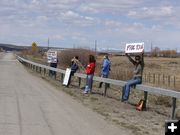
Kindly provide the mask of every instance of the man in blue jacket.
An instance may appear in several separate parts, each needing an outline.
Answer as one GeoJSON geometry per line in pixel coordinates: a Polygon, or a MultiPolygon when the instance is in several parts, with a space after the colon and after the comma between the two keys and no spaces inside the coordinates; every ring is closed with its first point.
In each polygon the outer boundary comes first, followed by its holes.
{"type": "MultiPolygon", "coordinates": [[[[101,77],[106,78],[108,78],[110,70],[110,65],[111,65],[108,55],[105,55],[102,63],[101,76],[101,77]]],[[[100,82],[99,87],[100,89],[102,86],[103,82],[100,82]]]]}

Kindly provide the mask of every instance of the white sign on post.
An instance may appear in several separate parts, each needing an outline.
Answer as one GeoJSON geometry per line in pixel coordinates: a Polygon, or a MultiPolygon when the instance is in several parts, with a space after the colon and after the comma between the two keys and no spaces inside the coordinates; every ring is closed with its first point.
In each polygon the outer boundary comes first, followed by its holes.
{"type": "Polygon", "coordinates": [[[142,43],[128,43],[126,44],[125,53],[140,53],[144,51],[144,42],[140,42],[142,43]]]}
{"type": "Polygon", "coordinates": [[[71,70],[70,68],[67,68],[65,74],[63,82],[64,83],[62,84],[67,86],[69,81],[71,70]]]}
{"type": "Polygon", "coordinates": [[[47,62],[50,63],[57,63],[57,51],[49,50],[48,49],[47,56],[47,62]]]}

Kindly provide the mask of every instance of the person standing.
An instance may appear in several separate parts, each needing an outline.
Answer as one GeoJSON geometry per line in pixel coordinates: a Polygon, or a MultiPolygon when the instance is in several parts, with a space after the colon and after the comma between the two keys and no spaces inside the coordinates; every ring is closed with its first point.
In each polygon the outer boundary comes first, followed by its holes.
{"type": "MultiPolygon", "coordinates": [[[[105,55],[102,63],[101,76],[101,77],[106,78],[108,78],[110,70],[110,63],[111,65],[108,55],[105,55]]],[[[102,86],[103,82],[100,82],[99,87],[100,89],[102,86]]]]}
{"type": "Polygon", "coordinates": [[[71,60],[71,70],[69,80],[67,86],[68,87],[69,86],[71,82],[71,78],[78,69],[79,68],[78,64],[78,60],[79,58],[80,57],[76,56],[71,60]]]}
{"type": "MultiPolygon", "coordinates": [[[[54,68],[57,68],[58,63],[58,59],[57,58],[56,62],[54,62],[50,63],[50,66],[54,68]]],[[[56,71],[51,71],[51,77],[57,78],[56,77],[56,71]]]]}
{"type": "Polygon", "coordinates": [[[95,70],[96,62],[95,57],[93,55],[89,55],[89,62],[86,68],[86,72],[87,76],[86,81],[86,85],[83,93],[86,94],[87,94],[92,91],[93,79],[94,74],[95,70]]]}
{"type": "MultiPolygon", "coordinates": [[[[47,62],[48,62],[50,67],[55,68],[57,68],[58,62],[57,51],[49,49],[47,52],[47,62]]],[[[56,71],[50,70],[49,71],[49,76],[51,77],[55,77],[56,79],[56,71]]]]}
{"type": "Polygon", "coordinates": [[[126,55],[131,63],[133,63],[134,67],[135,66],[133,78],[131,80],[127,81],[127,82],[123,87],[122,98],[122,102],[127,102],[129,98],[130,89],[131,87],[136,85],[137,84],[141,84],[142,82],[142,78],[144,66],[144,56],[142,52],[142,56],[138,55],[135,56],[135,60],[133,59],[127,54],[126,55]]]}

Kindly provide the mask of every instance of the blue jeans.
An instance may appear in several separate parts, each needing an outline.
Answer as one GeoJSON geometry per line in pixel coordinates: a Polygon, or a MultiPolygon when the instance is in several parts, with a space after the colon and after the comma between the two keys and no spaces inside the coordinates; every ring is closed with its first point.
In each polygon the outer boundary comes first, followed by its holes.
{"type": "Polygon", "coordinates": [[[85,90],[83,91],[87,92],[91,92],[93,83],[93,78],[94,74],[89,74],[91,75],[87,75],[86,82],[85,90]]]}
{"type": "Polygon", "coordinates": [[[136,85],[137,84],[141,84],[142,83],[142,79],[138,78],[130,80],[123,86],[122,98],[122,101],[125,101],[129,99],[130,87],[136,85]]]}

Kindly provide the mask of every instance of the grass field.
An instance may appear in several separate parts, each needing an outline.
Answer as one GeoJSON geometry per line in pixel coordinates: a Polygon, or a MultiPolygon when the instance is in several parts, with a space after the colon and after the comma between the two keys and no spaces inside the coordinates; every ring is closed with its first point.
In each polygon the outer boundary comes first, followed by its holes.
{"type": "MultiPolygon", "coordinates": [[[[158,57],[160,58],[145,57],[144,62],[145,60],[144,77],[143,75],[144,80],[143,82],[147,84],[154,85],[160,87],[171,88],[175,90],[179,90],[180,88],[180,58],[164,58],[158,57]],[[168,84],[169,83],[171,84],[168,84]]],[[[129,71],[132,73],[133,69],[133,66],[128,60],[125,56],[114,56],[110,58],[111,60],[112,66],[112,74],[117,74],[117,70],[116,72],[117,69],[121,70],[118,72],[125,72],[129,71]],[[115,70],[114,72],[113,69],[115,69],[115,70]]],[[[130,75],[123,78],[126,78],[122,80],[127,80],[131,78],[133,74],[128,74],[130,75]]],[[[114,77],[112,76],[111,76],[112,78],[114,77]]]]}

